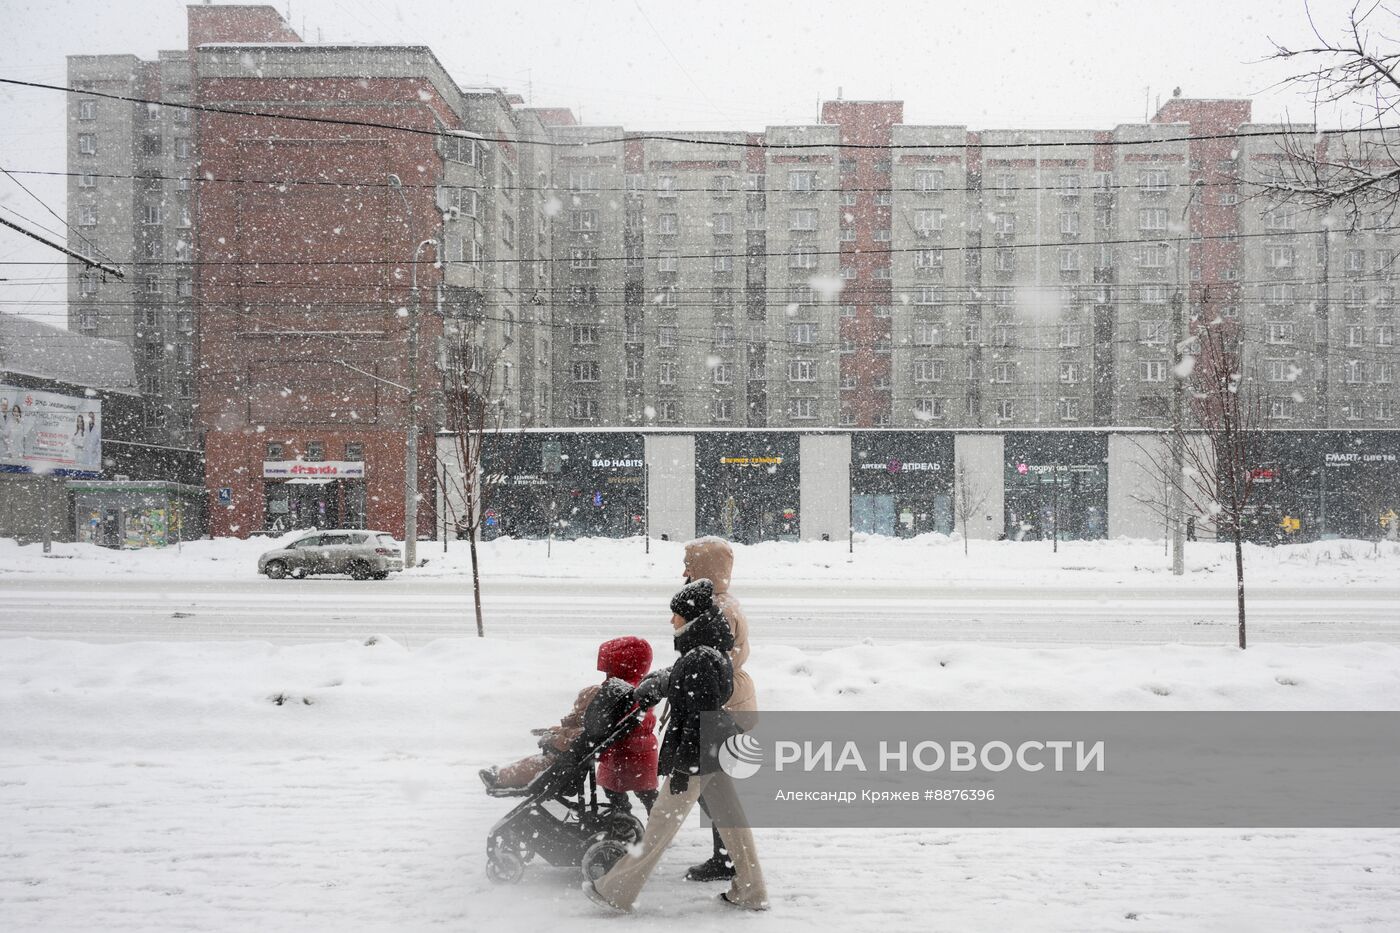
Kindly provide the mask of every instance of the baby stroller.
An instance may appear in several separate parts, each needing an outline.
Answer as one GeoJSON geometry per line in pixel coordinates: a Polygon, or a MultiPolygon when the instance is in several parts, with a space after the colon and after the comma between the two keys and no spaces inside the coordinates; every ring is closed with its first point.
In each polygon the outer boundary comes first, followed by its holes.
{"type": "Polygon", "coordinates": [[[605,749],[630,734],[642,721],[646,712],[637,706],[629,683],[613,677],[603,683],[584,713],[582,733],[552,763],[524,788],[493,788],[487,791],[493,796],[526,798],[493,826],[487,840],[487,876],[497,883],[517,883],[523,875],[526,863],[538,854],[553,867],[580,865],[585,880],[595,880],[607,872],[643,834],[643,824],[631,812],[599,798],[594,771],[595,761],[605,749]]]}

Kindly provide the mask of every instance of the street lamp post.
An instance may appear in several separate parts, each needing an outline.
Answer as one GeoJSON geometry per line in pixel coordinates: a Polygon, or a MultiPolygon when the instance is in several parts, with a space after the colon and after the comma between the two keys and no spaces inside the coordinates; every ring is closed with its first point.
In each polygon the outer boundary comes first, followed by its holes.
{"type": "MultiPolygon", "coordinates": [[[[432,244],[437,261],[441,262],[441,251],[435,238],[427,238],[418,243],[413,251],[411,271],[411,306],[408,310],[409,326],[407,354],[409,368],[407,391],[408,422],[405,461],[405,520],[404,567],[408,568],[416,566],[418,449],[419,433],[418,383],[419,379],[419,339],[421,303],[417,273],[418,265],[423,248],[432,244]]],[[[403,190],[402,180],[395,174],[387,175],[390,186],[397,191],[404,203],[407,230],[412,231],[412,208],[403,190]]]]}
{"type": "MultiPolygon", "coordinates": [[[[1183,520],[1184,500],[1182,485],[1185,466],[1184,401],[1186,380],[1183,363],[1183,352],[1187,337],[1184,292],[1188,289],[1183,273],[1181,235],[1176,240],[1176,290],[1172,300],[1173,312],[1172,337],[1173,389],[1170,413],[1171,421],[1170,451],[1172,476],[1168,488],[1168,511],[1171,525],[1172,543],[1172,571],[1174,575],[1184,575],[1184,554],[1185,532],[1183,520]]],[[[1181,216],[1186,242],[1190,242],[1189,210],[1204,181],[1198,178],[1193,184],[1181,216]]]]}

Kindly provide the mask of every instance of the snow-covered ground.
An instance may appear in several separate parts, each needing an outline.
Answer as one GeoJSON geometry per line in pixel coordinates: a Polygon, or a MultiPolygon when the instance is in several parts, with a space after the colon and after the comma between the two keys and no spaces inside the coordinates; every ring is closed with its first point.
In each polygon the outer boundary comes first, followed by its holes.
{"type": "MultiPolygon", "coordinates": [[[[902,585],[946,582],[1049,586],[1110,586],[1149,582],[1185,586],[1234,586],[1233,553],[1227,545],[1210,542],[1187,543],[1187,575],[1174,579],[1161,542],[1124,539],[1060,543],[1056,553],[1049,542],[972,541],[965,557],[961,538],[930,534],[909,540],[858,536],[850,553],[845,542],[766,543],[736,547],[736,571],[746,583],[811,580],[902,585]]],[[[197,540],[176,548],[118,551],[85,544],[56,544],[47,558],[37,545],[18,546],[12,539],[0,539],[0,580],[9,575],[54,575],[76,580],[113,576],[198,580],[239,579],[255,575],[257,555],[305,533],[295,533],[279,538],[197,540]]],[[[682,562],[682,544],[652,540],[648,553],[641,539],[593,539],[554,542],[502,539],[480,545],[482,569],[492,579],[579,578],[633,583],[648,580],[674,581],[682,562]]],[[[1252,585],[1309,583],[1396,586],[1400,581],[1400,543],[1340,540],[1274,547],[1246,546],[1246,575],[1252,585]]],[[[418,557],[427,564],[407,573],[420,578],[460,578],[470,571],[466,543],[453,541],[445,554],[438,542],[421,542],[418,557]]]]}
{"type": "MultiPolygon", "coordinates": [[[[399,642],[391,638],[306,638],[301,645],[252,640],[133,641],[111,644],[36,638],[0,638],[0,930],[460,930],[727,929],[732,922],[763,930],[1392,930],[1400,907],[1400,830],[757,830],[775,906],[767,916],[735,916],[713,900],[719,889],[680,881],[684,867],[707,854],[708,834],[696,824],[684,831],[630,919],[603,915],[579,894],[575,872],[532,864],[520,886],[496,888],[483,875],[485,833],[509,804],[482,794],[474,772],[530,751],[529,728],[557,719],[593,672],[598,638],[619,634],[662,635],[640,614],[593,621],[587,633],[399,642]]],[[[865,643],[861,632],[805,649],[800,619],[779,628],[758,615],[751,668],[765,709],[1400,710],[1400,646],[1367,642],[1320,645],[1261,643],[1242,653],[1227,646],[1152,644],[1054,647],[942,642],[928,634],[865,643]]],[[[920,574],[925,585],[970,581],[988,590],[1115,587],[1124,599],[1158,584],[1215,597],[1229,588],[1223,548],[1197,544],[1184,581],[1165,572],[1159,543],[1106,542],[1063,546],[975,543],[969,560],[958,542],[924,538],[914,542],[858,542],[855,563],[840,545],[770,545],[738,549],[740,570],[754,587],[837,577],[877,614],[920,574]]],[[[195,542],[175,552],[116,553],[59,544],[56,559],[0,541],[0,603],[88,576],[119,608],[125,585],[170,578],[232,592],[266,542],[195,542]]],[[[608,580],[648,603],[676,581],[680,548],[660,543],[648,560],[637,542],[558,542],[548,562],[537,542],[495,542],[484,553],[491,581],[559,593],[576,580],[608,580]]],[[[1335,542],[1273,551],[1250,549],[1250,572],[1256,587],[1331,588],[1342,602],[1394,601],[1400,581],[1400,555],[1393,546],[1335,542]]],[[[448,584],[463,562],[424,547],[429,565],[388,584],[311,581],[317,589],[349,600],[448,584]]],[[[284,621],[273,603],[250,602],[271,631],[284,621]]],[[[300,584],[282,581],[283,605],[295,605],[300,584]]],[[[670,645],[653,638],[659,663],[671,657],[670,645]]]]}

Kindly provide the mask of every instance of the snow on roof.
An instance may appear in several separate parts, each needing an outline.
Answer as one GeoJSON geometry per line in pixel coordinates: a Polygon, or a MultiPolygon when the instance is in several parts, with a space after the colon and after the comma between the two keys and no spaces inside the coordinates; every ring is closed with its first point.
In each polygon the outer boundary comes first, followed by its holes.
{"type": "Polygon", "coordinates": [[[120,342],[89,337],[11,313],[0,314],[0,372],[27,376],[71,385],[138,396],[134,361],[131,348],[120,342]]]}

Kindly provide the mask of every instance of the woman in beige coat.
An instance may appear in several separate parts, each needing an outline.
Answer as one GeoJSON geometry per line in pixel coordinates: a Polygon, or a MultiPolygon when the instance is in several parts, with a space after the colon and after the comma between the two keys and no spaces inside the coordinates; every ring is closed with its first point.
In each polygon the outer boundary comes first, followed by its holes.
{"type": "MultiPolygon", "coordinates": [[[[728,542],[719,537],[704,537],[688,542],[685,546],[684,576],[687,582],[708,578],[713,583],[715,604],[729,621],[735,643],[729,653],[734,675],[733,693],[726,707],[742,730],[749,731],[757,720],[757,704],[754,684],[744,665],[749,654],[748,624],[739,602],[730,591],[733,562],[733,552],[728,542]]],[[[735,868],[722,842],[719,831],[712,826],[714,852],[711,858],[690,868],[685,876],[687,880],[706,882],[733,879],[735,868]]],[[[708,816],[710,811],[702,794],[699,803],[708,816]]]]}

